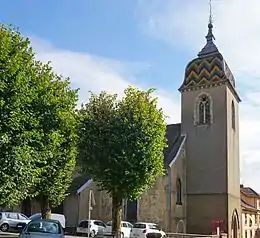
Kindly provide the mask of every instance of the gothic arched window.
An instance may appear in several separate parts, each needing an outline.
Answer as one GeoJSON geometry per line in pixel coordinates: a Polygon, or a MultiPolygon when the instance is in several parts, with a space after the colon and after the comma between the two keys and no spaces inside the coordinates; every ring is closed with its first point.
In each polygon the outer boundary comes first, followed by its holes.
{"type": "Polygon", "coordinates": [[[176,204],[178,205],[182,205],[182,189],[181,180],[178,178],[176,182],[176,192],[177,190],[176,195],[176,204]]]}
{"type": "Polygon", "coordinates": [[[231,107],[232,119],[232,127],[235,131],[235,108],[233,100],[232,103],[231,107]]]}
{"type": "Polygon", "coordinates": [[[198,104],[198,124],[208,124],[210,123],[211,115],[211,109],[210,100],[208,96],[207,95],[203,95],[201,96],[200,96],[198,104]]]}

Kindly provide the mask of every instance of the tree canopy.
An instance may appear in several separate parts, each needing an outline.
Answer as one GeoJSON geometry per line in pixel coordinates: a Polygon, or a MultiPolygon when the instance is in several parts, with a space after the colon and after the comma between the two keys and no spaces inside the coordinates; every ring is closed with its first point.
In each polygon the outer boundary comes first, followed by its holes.
{"type": "Polygon", "coordinates": [[[79,154],[80,162],[84,170],[93,180],[97,182],[100,188],[111,194],[113,201],[113,223],[119,230],[120,218],[120,210],[122,207],[122,199],[136,199],[154,183],[157,177],[164,174],[163,151],[166,146],[166,127],[165,118],[162,109],[158,109],[157,98],[153,98],[152,94],[154,90],[143,91],[129,86],[125,91],[125,95],[120,101],[115,94],[109,94],[102,92],[98,95],[92,93],[88,103],[81,108],[80,113],[79,154]]]}
{"type": "Polygon", "coordinates": [[[0,205],[5,206],[10,206],[19,204],[22,200],[30,196],[37,196],[49,201],[54,205],[58,205],[61,201],[70,182],[75,163],[77,138],[76,133],[77,124],[76,115],[74,111],[77,100],[77,90],[71,89],[69,79],[65,79],[61,76],[55,74],[49,64],[45,64],[36,60],[35,55],[31,46],[28,38],[24,38],[16,29],[8,26],[1,25],[0,28],[0,168],[0,205]]]}

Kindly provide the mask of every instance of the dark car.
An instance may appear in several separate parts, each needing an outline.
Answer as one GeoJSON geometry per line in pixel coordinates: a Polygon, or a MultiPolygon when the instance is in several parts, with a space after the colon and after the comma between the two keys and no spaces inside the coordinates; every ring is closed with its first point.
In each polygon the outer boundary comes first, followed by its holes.
{"type": "Polygon", "coordinates": [[[60,238],[64,238],[64,232],[62,227],[59,221],[55,220],[45,220],[41,219],[39,220],[35,220],[31,221],[27,224],[19,235],[19,238],[41,238],[45,237],[60,238]]]}

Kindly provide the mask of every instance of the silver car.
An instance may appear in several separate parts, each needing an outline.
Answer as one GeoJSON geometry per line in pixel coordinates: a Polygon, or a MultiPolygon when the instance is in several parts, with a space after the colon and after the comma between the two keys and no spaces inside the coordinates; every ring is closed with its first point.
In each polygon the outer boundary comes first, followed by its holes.
{"type": "Polygon", "coordinates": [[[14,212],[0,212],[0,230],[4,232],[8,231],[10,228],[12,229],[16,229],[20,228],[16,225],[26,224],[30,222],[29,218],[24,215],[25,214],[14,212]]]}
{"type": "Polygon", "coordinates": [[[41,238],[46,237],[59,238],[63,238],[65,237],[64,234],[62,227],[59,221],[53,220],[32,220],[34,221],[30,221],[24,228],[21,233],[20,233],[18,238],[41,238]]]}

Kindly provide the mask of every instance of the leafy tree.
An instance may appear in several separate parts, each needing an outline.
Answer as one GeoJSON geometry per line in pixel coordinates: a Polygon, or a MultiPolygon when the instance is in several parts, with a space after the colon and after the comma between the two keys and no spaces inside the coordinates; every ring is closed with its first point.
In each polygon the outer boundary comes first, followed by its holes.
{"type": "Polygon", "coordinates": [[[92,94],[88,103],[80,109],[80,126],[79,159],[84,171],[96,181],[101,189],[106,191],[111,194],[113,207],[112,210],[113,228],[113,232],[119,235],[123,199],[136,199],[153,184],[158,176],[164,174],[163,157],[164,159],[163,150],[166,146],[166,129],[165,118],[162,109],[158,109],[157,104],[157,99],[152,97],[153,88],[147,91],[142,91],[129,86],[125,91],[125,96],[120,100],[117,99],[117,95],[112,95],[102,92],[98,95],[92,94]]]}
{"type": "Polygon", "coordinates": [[[59,205],[64,200],[67,190],[70,185],[76,161],[77,153],[77,116],[74,110],[77,100],[77,90],[71,90],[69,80],[64,80],[59,76],[53,73],[51,68],[47,65],[45,65],[42,71],[39,94],[39,97],[35,105],[37,110],[41,134],[42,135],[39,139],[37,168],[39,169],[39,178],[36,187],[35,194],[38,196],[36,197],[41,203],[41,210],[43,218],[49,218],[52,207],[59,205]]]}
{"type": "Polygon", "coordinates": [[[0,168],[0,205],[5,206],[11,206],[19,204],[24,198],[36,196],[41,199],[44,217],[50,205],[56,205],[60,203],[69,184],[75,162],[76,152],[76,116],[74,110],[77,99],[77,91],[69,89],[70,84],[68,79],[64,80],[61,76],[56,75],[48,64],[44,64],[36,60],[28,38],[26,39],[15,29],[9,26],[0,25],[0,30],[0,168]]]}

